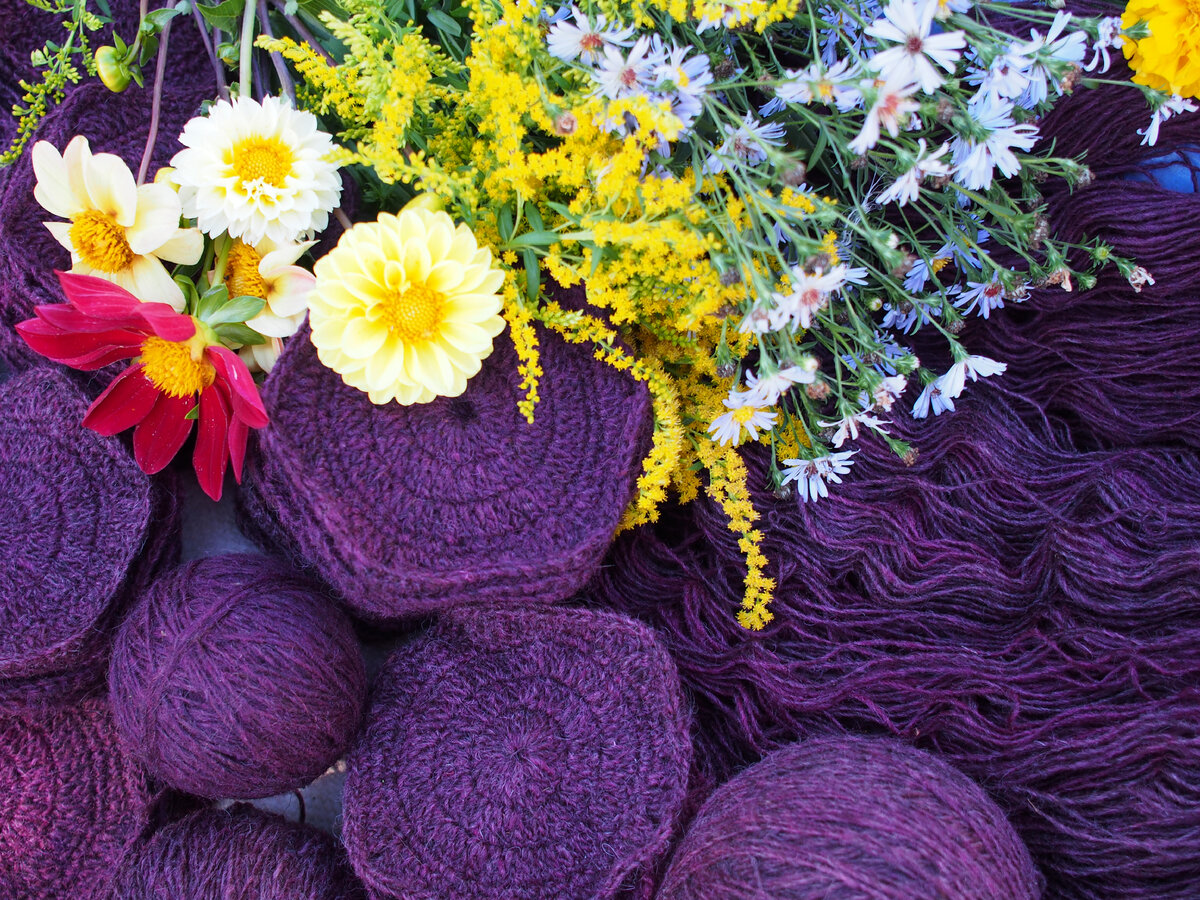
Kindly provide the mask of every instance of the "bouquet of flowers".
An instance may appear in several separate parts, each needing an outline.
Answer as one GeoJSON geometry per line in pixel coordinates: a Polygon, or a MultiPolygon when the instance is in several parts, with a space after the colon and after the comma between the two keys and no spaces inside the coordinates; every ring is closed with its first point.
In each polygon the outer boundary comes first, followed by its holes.
{"type": "MultiPolygon", "coordinates": [[[[77,369],[133,360],[92,406],[84,424],[109,434],[133,427],[137,461],[150,473],[168,464],[198,422],[194,464],[204,490],[218,497],[228,460],[239,477],[249,430],[267,423],[251,370],[266,371],[306,319],[321,362],[376,403],[415,404],[462,393],[506,327],[520,358],[521,414],[538,416],[539,334],[555,333],[646,385],[654,402],[654,438],[623,526],[652,522],[670,492],[686,503],[703,490],[723,507],[747,562],[741,624],[763,628],[772,591],[739,447],[764,444],[776,493],[814,503],[851,472],[859,436],[874,433],[904,458],[917,451],[888,433],[889,413],[903,405],[918,417],[952,411],[967,382],[1003,373],[1004,362],[972,354],[959,339],[966,321],[1024,301],[1032,287],[1089,288],[1095,267],[1115,264],[1137,289],[1153,276],[1100,241],[1072,243],[1055,238],[1043,213],[1041,186],[1052,178],[1083,187],[1091,177],[1085,161],[1059,157],[1039,135],[1039,121],[1064,95],[1103,82],[1115,49],[1130,59],[1148,106],[1145,142],[1152,144],[1163,119],[1194,110],[1197,79],[1178,47],[1181,11],[1165,0],[1134,0],[1123,16],[1087,18],[1037,4],[962,0],[650,0],[553,3],[542,0],[229,0],[178,4],[142,13],[136,36],[80,56],[114,91],[152,80],[141,70],[156,59],[155,89],[160,91],[172,22],[185,13],[201,28],[220,93],[184,128],[173,164],[147,181],[152,136],[139,175],[78,137],[62,149],[39,143],[31,151],[50,231],[73,254],[64,307],[43,307],[19,329],[33,349],[77,369]],[[342,239],[308,270],[300,264],[333,214],[342,218],[342,239]],[[343,169],[364,199],[355,225],[339,212],[343,169]],[[587,308],[563,306],[553,286],[587,285],[587,308]]],[[[80,77],[61,44],[34,54],[47,69],[46,85],[30,87],[12,159],[63,82],[80,77]]],[[[106,9],[55,0],[74,36],[98,28],[106,9]]]]}

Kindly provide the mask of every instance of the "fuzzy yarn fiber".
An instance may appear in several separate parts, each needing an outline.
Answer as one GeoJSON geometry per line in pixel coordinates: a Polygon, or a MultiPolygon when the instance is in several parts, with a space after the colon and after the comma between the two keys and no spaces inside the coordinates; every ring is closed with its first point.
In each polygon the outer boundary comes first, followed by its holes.
{"type": "MultiPolygon", "coordinates": [[[[54,269],[70,269],[70,256],[41,223],[55,219],[38,204],[32,192],[36,183],[28,149],[0,178],[0,335],[0,350],[12,364],[28,365],[41,359],[12,334],[13,325],[32,316],[34,305],[64,302],[54,269]]],[[[77,133],[88,138],[93,152],[110,152],[122,157],[136,174],[144,150],[150,122],[153,70],[150,65],[145,89],[132,85],[122,94],[112,94],[94,77],[70,90],[62,104],[52,109],[39,126],[34,139],[50,141],[60,152],[77,133]]],[[[159,128],[150,173],[167,164],[180,147],[177,138],[187,120],[199,112],[200,103],[215,96],[216,89],[209,62],[196,27],[185,17],[176,18],[169,39],[169,61],[163,95],[159,128]]],[[[130,40],[137,20],[137,4],[127,0],[113,0],[112,6],[120,11],[117,16],[135,23],[118,31],[130,40]]],[[[20,33],[7,32],[1,43],[24,44],[27,39],[20,33]]],[[[97,393],[109,380],[82,373],[80,380],[93,380],[97,393]]],[[[24,0],[0,0],[10,19],[14,14],[9,6],[24,6],[24,0]]],[[[53,20],[52,16],[33,10],[38,16],[53,20]]]]}
{"type": "Polygon", "coordinates": [[[780,502],[766,492],[766,461],[749,453],[750,479],[778,585],[773,622],[761,633],[748,633],[735,622],[743,578],[737,541],[719,510],[706,500],[666,514],[660,526],[621,537],[593,586],[602,603],[648,620],[668,645],[697,706],[697,782],[717,783],[764,752],[807,735],[834,730],[892,734],[931,750],[983,785],[1009,816],[1048,881],[1047,897],[1056,900],[1184,900],[1200,894],[1200,554],[1200,460],[1191,452],[1138,448],[1081,453],[1057,441],[1048,423],[1032,428],[1036,407],[983,382],[972,386],[954,415],[920,423],[896,416],[895,433],[922,448],[911,468],[874,441],[863,441],[852,476],[818,503],[780,502]]]}
{"type": "Polygon", "coordinates": [[[247,529],[265,541],[288,548],[295,564],[309,567],[339,592],[356,614],[370,621],[389,622],[472,601],[561,601],[583,586],[597,567],[632,496],[653,419],[645,387],[550,333],[541,333],[542,389],[534,424],[527,423],[516,408],[521,396],[515,351],[505,335],[462,396],[414,406],[377,405],[321,364],[305,332],[289,342],[263,391],[271,423],[259,432],[241,501],[247,529]]]}
{"type": "Polygon", "coordinates": [[[776,750],[722,786],[707,800],[677,848],[657,896],[658,900],[915,900],[1039,900],[1041,881],[1024,846],[1000,810],[973,781],[933,756],[888,738],[817,738],[776,750]]]}
{"type": "Polygon", "coordinates": [[[92,698],[67,707],[0,714],[0,896],[8,900],[108,900],[108,890],[116,865],[146,826],[154,797],[140,768],[121,753],[106,701],[92,698]]]}
{"type": "Polygon", "coordinates": [[[331,837],[315,829],[240,804],[226,810],[200,810],[158,830],[120,866],[110,900],[362,900],[364,893],[346,862],[344,853],[331,837]]]}
{"type": "Polygon", "coordinates": [[[73,382],[58,369],[38,368],[0,384],[0,550],[0,709],[19,707],[40,697],[52,697],[101,680],[112,626],[127,597],[158,562],[178,552],[177,515],[170,504],[137,465],[118,439],[101,436],[79,425],[89,402],[73,382]]]}
{"type": "Polygon", "coordinates": [[[343,837],[353,866],[374,898],[454,897],[458,900],[610,898],[664,851],[683,799],[691,750],[677,674],[669,656],[650,630],[619,615],[584,610],[502,607],[455,610],[442,616],[429,632],[392,653],[375,687],[365,729],[350,757],[345,797],[343,837]]]}
{"type": "Polygon", "coordinates": [[[354,633],[347,617],[311,584],[263,556],[242,554],[204,558],[181,567],[160,578],[144,593],[121,626],[113,649],[109,681],[115,717],[126,749],[168,785],[208,798],[259,798],[299,787],[321,774],[341,755],[353,738],[365,703],[365,672],[354,633]]]}

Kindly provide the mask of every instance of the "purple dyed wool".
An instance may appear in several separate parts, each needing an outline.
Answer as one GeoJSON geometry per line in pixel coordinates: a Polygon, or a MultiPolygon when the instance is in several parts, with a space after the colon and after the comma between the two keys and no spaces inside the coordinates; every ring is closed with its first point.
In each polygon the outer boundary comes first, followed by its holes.
{"type": "Polygon", "coordinates": [[[365,703],[365,673],[354,632],[346,616],[312,584],[265,557],[247,554],[211,557],[190,563],[160,578],[145,592],[121,626],[113,650],[109,678],[114,713],[125,748],[168,785],[205,797],[260,798],[299,787],[320,775],[341,755],[354,737],[365,703]]]}
{"type": "Polygon", "coordinates": [[[501,607],[452,610],[427,633],[392,653],[375,687],[366,725],[350,757],[345,791],[344,838],[352,864],[374,898],[454,897],[463,900],[511,897],[571,900],[612,898],[664,852],[683,800],[691,750],[686,713],[674,664],[651,630],[620,615],[585,610],[501,607]]]}
{"type": "MultiPolygon", "coordinates": [[[[53,269],[70,269],[70,256],[41,223],[56,220],[39,205],[32,193],[36,182],[28,148],[0,179],[0,336],[0,352],[13,364],[24,366],[42,360],[18,339],[13,339],[12,325],[31,317],[34,305],[64,302],[53,269]]],[[[94,78],[72,90],[65,101],[46,115],[34,138],[51,142],[61,152],[72,137],[79,134],[88,138],[93,152],[110,152],[121,156],[136,174],[149,131],[152,77],[148,77],[146,89],[131,85],[123,94],[113,94],[94,78]]],[[[178,18],[168,41],[169,57],[158,135],[150,170],[151,176],[181,148],[177,138],[187,120],[199,112],[201,102],[215,95],[215,82],[197,28],[186,18],[178,18]]],[[[136,6],[126,1],[111,4],[136,17],[136,6]]],[[[131,39],[132,27],[121,33],[131,39]]],[[[97,392],[108,382],[104,379],[96,387],[97,392]]],[[[23,0],[0,0],[3,5],[23,0]]]]}
{"type": "Polygon", "coordinates": [[[331,837],[309,826],[290,822],[241,803],[226,810],[200,810],[158,830],[120,865],[110,900],[364,900],[365,894],[346,862],[344,851],[331,837]]]}
{"type": "Polygon", "coordinates": [[[704,500],[620,539],[593,586],[601,602],[649,621],[666,641],[697,707],[697,782],[717,783],[761,754],[804,735],[837,729],[893,734],[935,752],[987,788],[1011,820],[1047,878],[1049,900],[1184,900],[1200,894],[1200,561],[1200,460],[1192,453],[1140,448],[1080,453],[1058,443],[1046,422],[1031,428],[1017,413],[1022,401],[981,383],[962,398],[959,413],[919,423],[896,416],[895,432],[922,449],[908,469],[884,447],[866,440],[845,483],[815,505],[773,500],[760,455],[748,454],[753,497],[778,585],[771,623],[763,633],[748,633],[736,624],[743,571],[736,539],[720,510],[704,500]]]}
{"type": "Polygon", "coordinates": [[[0,896],[8,900],[108,900],[108,891],[116,866],[149,821],[153,795],[142,770],[120,752],[107,702],[90,698],[68,707],[0,714],[0,896]]]}
{"type": "Polygon", "coordinates": [[[102,680],[113,622],[136,585],[164,558],[178,552],[177,516],[165,496],[137,466],[121,442],[80,427],[88,402],[80,390],[58,369],[40,368],[0,384],[0,552],[0,710],[69,695],[102,680]]]}
{"type": "Polygon", "coordinates": [[[320,363],[306,332],[289,342],[262,394],[272,422],[258,433],[241,502],[247,528],[264,542],[287,547],[297,565],[309,567],[343,596],[356,614],[370,621],[391,622],[472,601],[561,601],[584,585],[602,558],[634,489],[653,419],[644,387],[552,334],[541,333],[542,388],[534,424],[527,423],[516,407],[521,395],[516,355],[506,335],[497,339],[496,348],[462,396],[407,407],[394,403],[378,406],[320,363]]]}
{"type": "Polygon", "coordinates": [[[911,900],[928,897],[943,900],[1040,900],[1042,884],[1028,852],[1001,811],[974,782],[936,757],[891,739],[856,737],[814,738],[776,750],[720,787],[706,802],[678,846],[657,896],[658,900],[911,900]]]}

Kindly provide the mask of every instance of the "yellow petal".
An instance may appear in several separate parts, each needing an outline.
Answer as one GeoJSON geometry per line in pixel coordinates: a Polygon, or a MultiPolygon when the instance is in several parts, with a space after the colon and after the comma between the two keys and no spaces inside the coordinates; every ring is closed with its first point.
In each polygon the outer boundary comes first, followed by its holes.
{"type": "Polygon", "coordinates": [[[445,342],[464,353],[478,355],[491,348],[492,336],[476,324],[453,322],[444,322],[439,334],[445,342]]]}
{"type": "Polygon", "coordinates": [[[348,323],[342,336],[341,349],[349,357],[361,360],[367,360],[383,345],[388,333],[386,329],[372,323],[361,317],[356,317],[348,323]]]}

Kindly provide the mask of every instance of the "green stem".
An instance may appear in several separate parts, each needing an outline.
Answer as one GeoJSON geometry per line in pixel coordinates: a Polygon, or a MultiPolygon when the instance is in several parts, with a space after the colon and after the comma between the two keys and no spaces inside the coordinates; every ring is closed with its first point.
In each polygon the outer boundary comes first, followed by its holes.
{"type": "Polygon", "coordinates": [[[218,252],[217,260],[211,283],[213,286],[221,284],[223,280],[229,253],[232,245],[232,240],[226,235],[217,239],[220,243],[220,248],[218,252]]]}
{"type": "Polygon", "coordinates": [[[240,49],[239,74],[239,95],[243,97],[252,97],[251,81],[252,67],[252,51],[254,39],[255,7],[253,0],[246,0],[243,16],[240,49]]]}

